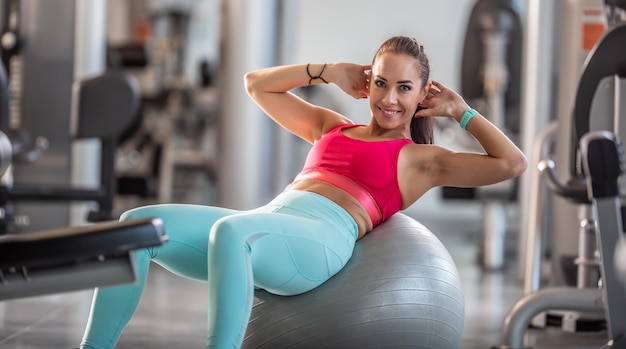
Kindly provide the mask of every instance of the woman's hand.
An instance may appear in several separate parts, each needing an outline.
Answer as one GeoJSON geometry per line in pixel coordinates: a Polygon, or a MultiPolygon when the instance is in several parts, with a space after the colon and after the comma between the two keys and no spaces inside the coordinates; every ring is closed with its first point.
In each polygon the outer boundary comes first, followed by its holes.
{"type": "Polygon", "coordinates": [[[433,80],[432,83],[429,87],[430,88],[426,97],[420,105],[425,109],[420,110],[414,117],[431,116],[442,116],[451,117],[458,121],[459,121],[465,111],[470,108],[469,106],[461,96],[441,83],[433,80]]]}
{"type": "Polygon", "coordinates": [[[349,95],[357,99],[366,98],[369,96],[369,92],[368,88],[371,65],[361,65],[350,63],[334,63],[331,68],[330,71],[332,75],[332,82],[349,95]]]}
{"type": "MultiPolygon", "coordinates": [[[[524,155],[516,145],[500,130],[480,114],[475,114],[465,129],[479,142],[485,153],[469,152],[441,151],[435,158],[433,168],[437,167],[436,174],[435,186],[472,187],[493,184],[518,176],[526,170],[527,161],[524,155]]],[[[451,117],[458,121],[469,107],[460,95],[438,82],[433,81],[429,88],[427,95],[421,105],[426,108],[417,112],[416,117],[427,116],[440,116],[451,117]]]]}

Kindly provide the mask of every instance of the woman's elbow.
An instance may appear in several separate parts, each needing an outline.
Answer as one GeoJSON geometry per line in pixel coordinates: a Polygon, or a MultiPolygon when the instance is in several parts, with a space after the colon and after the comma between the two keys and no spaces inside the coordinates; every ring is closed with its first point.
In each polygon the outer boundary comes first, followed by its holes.
{"type": "Polygon", "coordinates": [[[249,95],[253,95],[257,88],[258,74],[254,71],[253,71],[246,73],[244,76],[244,84],[246,91],[249,95]]]}
{"type": "Polygon", "coordinates": [[[528,166],[528,162],[526,156],[522,153],[520,151],[519,155],[510,160],[509,163],[508,167],[510,172],[510,177],[512,178],[517,177],[521,175],[526,171],[528,166]]]}

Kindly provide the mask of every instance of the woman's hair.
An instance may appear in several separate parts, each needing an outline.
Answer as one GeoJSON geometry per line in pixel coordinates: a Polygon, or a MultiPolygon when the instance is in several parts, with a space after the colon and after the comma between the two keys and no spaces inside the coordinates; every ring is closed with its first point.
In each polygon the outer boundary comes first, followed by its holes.
{"type": "MultiPolygon", "coordinates": [[[[385,41],[379,48],[374,57],[372,63],[373,65],[379,56],[385,53],[404,54],[414,58],[418,62],[418,66],[420,77],[422,84],[421,88],[425,87],[429,80],[430,70],[429,60],[427,55],[424,50],[423,46],[418,43],[416,39],[404,36],[394,36],[385,41]]],[[[411,131],[411,137],[416,144],[432,144],[434,141],[433,128],[434,130],[434,121],[432,117],[421,117],[412,119],[410,127],[411,131]]]]}

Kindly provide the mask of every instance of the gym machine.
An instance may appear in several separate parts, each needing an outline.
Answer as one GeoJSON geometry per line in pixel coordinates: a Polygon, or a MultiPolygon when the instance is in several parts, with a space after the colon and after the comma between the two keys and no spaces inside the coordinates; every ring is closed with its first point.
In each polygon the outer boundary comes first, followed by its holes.
{"type": "Polygon", "coordinates": [[[154,203],[179,202],[210,204],[215,200],[217,145],[217,108],[218,96],[213,69],[207,58],[200,60],[197,67],[198,84],[186,73],[191,49],[192,38],[190,33],[194,19],[192,6],[171,4],[166,5],[136,2],[119,5],[141,19],[130,20],[129,27],[142,28],[141,32],[146,32],[144,38],[125,38],[109,44],[107,50],[109,69],[123,71],[136,77],[139,82],[142,103],[140,108],[141,120],[123,137],[120,147],[117,171],[118,179],[118,194],[131,206],[154,203]]]}
{"type": "MultiPolygon", "coordinates": [[[[159,246],[167,240],[159,219],[146,219],[121,222],[113,221],[112,200],[115,186],[111,184],[115,146],[115,134],[120,126],[115,117],[128,117],[127,109],[133,94],[129,95],[128,80],[118,75],[100,77],[78,82],[76,86],[76,112],[73,130],[76,137],[99,137],[103,141],[102,172],[102,187],[95,189],[89,189],[35,186],[13,186],[3,182],[0,187],[0,300],[54,293],[114,284],[134,282],[136,268],[132,251],[141,248],[159,246]],[[89,219],[100,223],[83,226],[22,233],[11,232],[13,218],[11,208],[11,202],[24,200],[51,201],[91,200],[99,203],[99,210],[90,212],[89,219]]],[[[4,177],[9,175],[13,150],[12,144],[4,128],[0,132],[0,175],[4,177]]],[[[8,126],[8,89],[4,69],[0,63],[0,125],[8,126]]]]}
{"type": "MultiPolygon", "coordinates": [[[[0,235],[16,222],[11,207],[12,202],[35,201],[92,201],[98,203],[98,209],[90,212],[87,221],[94,222],[116,219],[117,215],[113,209],[114,196],[116,192],[115,159],[119,134],[136,118],[139,102],[136,84],[130,77],[122,74],[107,74],[97,77],[76,81],[73,87],[73,109],[70,122],[70,134],[73,139],[98,138],[101,142],[101,169],[100,174],[101,184],[99,188],[89,189],[48,185],[12,184],[10,166],[5,176],[5,181],[0,184],[0,205],[5,211],[0,220],[0,235]]],[[[26,134],[25,130],[9,128],[9,114],[8,85],[4,67],[0,67],[0,87],[2,95],[0,101],[0,130],[7,135],[26,134]]],[[[23,138],[15,137],[11,142],[12,156],[18,156],[31,162],[37,161],[38,156],[32,150],[26,154],[20,154],[13,150],[29,148],[21,143],[23,138]]],[[[41,153],[46,150],[36,150],[41,153]]]]}
{"type": "MultiPolygon", "coordinates": [[[[504,131],[514,140],[519,136],[519,113],[521,70],[522,29],[519,8],[514,0],[477,0],[470,15],[465,38],[462,58],[461,89],[463,96],[476,108],[483,111],[498,128],[504,131]]],[[[506,222],[505,203],[516,200],[517,180],[510,180],[496,185],[477,188],[466,188],[444,187],[442,193],[444,199],[479,200],[483,206],[482,265],[485,269],[495,270],[500,269],[504,266],[506,222]]],[[[472,149],[480,146],[465,133],[457,132],[456,139],[462,146],[472,149]]]]}
{"type": "Polygon", "coordinates": [[[51,20],[55,15],[64,16],[74,13],[76,2],[36,3],[12,0],[3,2],[2,60],[10,67],[11,80],[1,63],[0,69],[0,301],[5,300],[131,282],[135,281],[135,249],[159,246],[168,240],[159,219],[147,219],[119,222],[113,208],[113,197],[115,193],[114,159],[119,135],[137,116],[139,98],[135,81],[127,75],[116,73],[107,73],[83,79],[72,79],[72,57],[66,55],[65,44],[74,38],[57,37],[53,46],[38,46],[43,33],[29,32],[32,28],[19,26],[22,15],[48,16],[48,20],[38,22],[40,31],[48,25],[61,31],[73,27],[72,15],[61,23],[51,20]],[[69,134],[70,141],[85,139],[98,139],[101,144],[99,186],[85,188],[73,185],[30,183],[22,181],[24,175],[34,174],[45,178],[45,174],[36,166],[43,161],[53,170],[50,183],[54,182],[57,169],[49,163],[65,165],[66,152],[48,152],[63,143],[62,138],[69,134]],[[50,203],[51,212],[67,203],[75,201],[94,202],[99,206],[86,217],[95,224],[48,229],[21,231],[20,222],[27,219],[53,226],[58,222],[45,222],[48,216],[43,212],[25,215],[14,208],[22,202],[50,203]],[[54,138],[50,141],[30,142],[28,137],[31,127],[43,125],[51,129],[37,128],[36,133],[47,130],[54,138]],[[24,101],[26,95],[33,96],[43,91],[47,96],[32,104],[24,101]],[[36,50],[49,51],[53,58],[46,62],[42,56],[33,54],[36,50]],[[42,105],[61,106],[56,110],[48,109],[41,113],[33,113],[42,105]],[[55,81],[52,90],[45,90],[48,81],[55,81]],[[23,87],[24,80],[40,82],[23,87]],[[71,104],[67,114],[58,111],[71,104]],[[55,99],[58,95],[71,98],[71,103],[61,98],[55,99]],[[48,74],[37,76],[37,71],[48,74]],[[48,66],[36,63],[49,62],[48,66]]]}
{"type": "MultiPolygon", "coordinates": [[[[626,322],[622,315],[626,307],[626,290],[616,277],[614,256],[616,244],[622,240],[623,229],[618,178],[622,173],[622,163],[620,142],[617,137],[624,138],[625,132],[623,103],[626,80],[626,52],[621,49],[626,39],[626,24],[618,23],[607,32],[593,48],[584,64],[576,93],[572,117],[572,133],[570,153],[569,179],[561,181],[555,170],[555,163],[550,159],[543,159],[537,166],[553,193],[579,205],[580,211],[579,247],[576,286],[555,286],[538,289],[539,267],[541,248],[541,237],[536,233],[528,236],[526,262],[526,283],[535,286],[511,308],[505,320],[500,348],[522,348],[524,334],[528,326],[539,318],[539,325],[546,325],[546,312],[556,311],[567,313],[558,324],[566,331],[577,331],[579,318],[600,319],[607,331],[608,347],[624,348],[623,337],[626,333],[626,322]]],[[[626,1],[607,1],[607,5],[619,9],[626,9],[626,1]]]]}
{"type": "Polygon", "coordinates": [[[42,295],[124,283],[131,283],[136,281],[136,258],[133,250],[162,245],[167,239],[162,227],[162,222],[158,219],[148,218],[123,222],[103,222],[91,225],[16,234],[7,234],[0,236],[0,301],[11,299],[42,295]]]}
{"type": "Polygon", "coordinates": [[[602,301],[607,324],[608,346],[612,348],[626,348],[626,320],[623,315],[626,304],[626,289],[619,283],[617,269],[615,262],[615,246],[624,241],[623,230],[622,206],[620,200],[619,178],[624,174],[624,167],[623,150],[621,142],[613,133],[606,131],[593,131],[583,135],[580,144],[581,156],[583,160],[583,171],[587,176],[587,186],[589,198],[592,202],[593,212],[597,230],[599,255],[607,262],[600,262],[600,272],[602,276],[602,301]]]}

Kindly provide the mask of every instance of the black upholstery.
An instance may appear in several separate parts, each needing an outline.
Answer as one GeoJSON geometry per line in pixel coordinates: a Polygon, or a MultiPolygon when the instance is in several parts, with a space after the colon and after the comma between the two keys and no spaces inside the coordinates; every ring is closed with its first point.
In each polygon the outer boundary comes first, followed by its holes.
{"type": "Polygon", "coordinates": [[[571,146],[570,173],[573,178],[582,178],[584,177],[580,170],[579,157],[579,143],[582,136],[590,131],[591,108],[596,89],[602,79],[609,76],[617,75],[621,78],[626,77],[626,37],[626,24],[621,24],[606,33],[590,53],[583,67],[583,71],[578,86],[573,113],[573,134],[571,146]]]}
{"type": "Polygon", "coordinates": [[[0,235],[0,301],[10,299],[27,297],[136,282],[137,258],[131,251],[136,249],[159,246],[167,241],[161,220],[147,218],[122,222],[107,222],[84,226],[25,233],[0,235]]]}
{"type": "Polygon", "coordinates": [[[71,227],[34,232],[0,235],[0,269],[14,267],[31,267],[51,265],[93,257],[124,253],[136,249],[160,245],[164,242],[165,237],[160,220],[148,218],[121,222],[113,221],[84,226],[71,227]]]}
{"type": "Polygon", "coordinates": [[[140,91],[136,81],[127,74],[111,72],[97,77],[75,82],[73,99],[75,110],[71,117],[71,135],[75,138],[97,138],[106,139],[119,137],[122,133],[134,123],[140,106],[140,91]]]}
{"type": "MultiPolygon", "coordinates": [[[[461,91],[464,97],[470,99],[484,98],[484,90],[483,79],[481,75],[484,70],[483,65],[485,61],[484,52],[484,44],[483,33],[490,31],[501,31],[509,34],[509,43],[506,49],[509,82],[506,88],[505,103],[505,108],[509,110],[519,107],[520,99],[521,65],[522,53],[522,27],[520,17],[520,11],[515,1],[511,0],[479,0],[472,9],[467,27],[463,50],[461,73],[461,91]]],[[[519,120],[507,120],[506,124],[509,129],[515,130],[519,128],[519,120]]]]}

